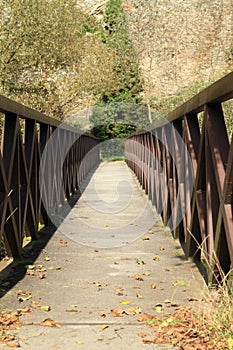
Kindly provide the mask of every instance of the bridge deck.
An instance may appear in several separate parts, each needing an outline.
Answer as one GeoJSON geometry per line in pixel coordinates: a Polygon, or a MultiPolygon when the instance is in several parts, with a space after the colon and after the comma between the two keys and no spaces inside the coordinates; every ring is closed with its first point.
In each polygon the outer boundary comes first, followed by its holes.
{"type": "MultiPolygon", "coordinates": [[[[25,251],[25,261],[11,269],[6,280],[15,285],[3,296],[1,306],[12,309],[29,306],[32,310],[21,317],[24,326],[14,332],[18,335],[21,349],[77,349],[78,344],[83,345],[83,349],[93,350],[110,349],[132,349],[136,350],[156,348],[154,344],[144,345],[138,333],[143,332],[149,335],[152,330],[136,320],[138,315],[123,315],[119,317],[112,316],[111,309],[129,309],[133,306],[140,307],[142,313],[156,314],[155,307],[156,303],[163,304],[163,312],[170,313],[174,311],[174,307],[163,302],[168,299],[175,304],[190,304],[199,307],[199,301],[187,301],[191,297],[201,297],[200,291],[204,289],[204,282],[194,263],[185,260],[183,252],[179,244],[162,225],[159,219],[152,210],[134,177],[126,165],[120,161],[115,163],[103,163],[83,185],[83,194],[61,226],[52,234],[51,229],[46,229],[40,241],[34,245],[34,251],[25,251]],[[19,304],[17,293],[20,289],[31,293],[31,298],[19,304]],[[44,327],[39,324],[48,317],[61,325],[61,327],[44,327]],[[31,306],[34,301],[52,308],[47,312],[31,306]],[[17,284],[18,275],[26,272],[25,267],[28,263],[34,265],[17,284]],[[185,286],[174,285],[176,281],[183,281],[185,286]],[[123,300],[131,301],[129,305],[122,304],[123,300]],[[44,247],[47,238],[48,244],[44,247]]],[[[159,345],[157,349],[170,349],[168,345],[159,345]]]]}

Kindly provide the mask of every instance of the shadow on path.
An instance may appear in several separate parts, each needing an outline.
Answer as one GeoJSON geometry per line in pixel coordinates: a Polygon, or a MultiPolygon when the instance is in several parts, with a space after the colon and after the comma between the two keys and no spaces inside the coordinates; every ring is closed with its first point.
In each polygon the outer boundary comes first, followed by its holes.
{"type": "MultiPolygon", "coordinates": [[[[22,260],[14,260],[0,271],[0,298],[2,297],[16,285],[20,280],[24,278],[27,270],[26,266],[34,263],[48,243],[53,236],[57,229],[53,224],[49,224],[51,225],[46,226],[39,231],[39,238],[28,243],[22,250],[22,260]]],[[[73,206],[74,207],[81,196],[82,192],[80,190],[76,190],[78,191],[70,198],[68,202],[72,211],[73,206]]],[[[93,170],[89,172],[85,179],[80,186],[82,189],[82,191],[86,188],[98,166],[96,166],[93,170]]],[[[69,213],[66,213],[67,216],[69,213]]]]}

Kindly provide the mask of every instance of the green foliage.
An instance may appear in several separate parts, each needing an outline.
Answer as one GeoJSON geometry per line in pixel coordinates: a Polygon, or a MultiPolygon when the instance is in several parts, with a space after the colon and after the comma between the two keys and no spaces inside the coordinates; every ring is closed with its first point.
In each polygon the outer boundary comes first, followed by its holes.
{"type": "MultiPolygon", "coordinates": [[[[103,21],[104,25],[104,30],[101,37],[103,41],[114,53],[116,58],[113,68],[117,78],[113,89],[103,91],[99,98],[98,102],[94,107],[90,122],[94,125],[92,132],[96,137],[103,141],[115,138],[121,139],[126,137],[137,129],[138,123],[138,114],[133,115],[131,109],[142,100],[139,95],[142,89],[142,83],[138,66],[137,57],[132,44],[127,28],[127,23],[121,0],[109,0],[106,5],[105,13],[103,21]]],[[[123,151],[123,143],[119,146],[116,141],[108,147],[103,145],[102,150],[105,156],[115,155],[116,156],[121,156],[123,151]]]]}
{"type": "Polygon", "coordinates": [[[135,103],[139,101],[138,93],[141,89],[141,84],[137,61],[129,36],[127,32],[125,15],[121,5],[121,1],[108,1],[104,21],[111,30],[105,29],[92,18],[77,8],[76,0],[44,0],[40,1],[34,0],[0,0],[0,78],[0,93],[54,117],[63,119],[73,113],[97,102],[124,101],[135,103]]]}
{"type": "Polygon", "coordinates": [[[41,1],[33,0],[27,0],[23,1],[17,0],[0,0],[0,54],[1,58],[0,63],[0,74],[1,78],[0,87],[0,91],[4,94],[37,109],[50,114],[56,113],[61,118],[63,114],[59,91],[59,86],[64,84],[65,76],[73,74],[77,71],[77,67],[82,59],[85,42],[83,39],[84,34],[83,29],[84,24],[89,28],[94,26],[93,20],[77,9],[76,0],[45,0],[41,1]]]}
{"type": "MultiPolygon", "coordinates": [[[[191,98],[197,94],[202,90],[215,81],[199,81],[190,86],[186,88],[181,89],[178,93],[170,97],[166,97],[158,99],[157,97],[152,97],[150,101],[152,107],[154,111],[152,118],[154,122],[158,114],[164,117],[166,117],[168,113],[175,109],[177,107],[186,102],[191,98]]],[[[227,130],[229,139],[230,141],[233,134],[233,121],[232,117],[233,113],[233,100],[227,101],[222,103],[225,120],[227,130]]],[[[203,113],[199,115],[199,120],[200,126],[202,125],[203,113]]]]}
{"type": "Polygon", "coordinates": [[[59,68],[79,62],[81,53],[79,47],[82,43],[82,32],[80,24],[88,19],[81,12],[76,9],[75,0],[69,0],[64,1],[60,0],[44,0],[39,2],[36,0],[28,0],[22,1],[16,0],[0,1],[1,17],[1,43],[0,47],[1,59],[1,71],[6,72],[12,72],[11,82],[15,82],[21,71],[25,69],[29,64],[31,68],[47,69],[47,65],[59,68]]]}
{"type": "Polygon", "coordinates": [[[122,104],[112,103],[107,104],[99,104],[94,107],[91,118],[90,117],[91,121],[94,126],[92,130],[92,134],[96,137],[102,142],[107,141],[101,145],[101,151],[102,157],[106,158],[114,156],[123,156],[123,151],[124,147],[123,143],[125,138],[130,134],[136,130],[136,126],[128,123],[123,112],[122,104]],[[118,140],[122,138],[122,141],[118,140]]]}
{"type": "Polygon", "coordinates": [[[124,159],[124,141],[126,140],[119,138],[115,138],[102,142],[100,145],[100,155],[102,160],[111,160],[111,161],[115,160],[119,160],[124,159]]]}
{"type": "Polygon", "coordinates": [[[127,102],[138,103],[140,99],[139,99],[138,95],[142,90],[142,82],[140,76],[139,67],[136,53],[135,53],[131,39],[128,33],[127,22],[125,14],[123,9],[121,0],[109,0],[106,5],[105,13],[103,21],[105,30],[103,37],[103,41],[111,48],[116,55],[117,59],[114,69],[117,74],[118,80],[115,91],[113,91],[100,97],[103,102],[123,102],[121,101],[127,102]]]}
{"type": "MultiPolygon", "coordinates": [[[[184,103],[195,95],[213,82],[209,81],[198,81],[200,82],[196,82],[190,86],[185,88],[180,89],[177,93],[169,97],[165,96],[162,98],[153,97],[150,99],[151,107],[154,111],[155,112],[157,112],[164,117],[166,117],[168,113],[175,109],[177,107],[184,103]]],[[[155,118],[156,114],[154,114],[155,118]]]]}
{"type": "Polygon", "coordinates": [[[27,0],[23,1],[17,0],[0,0],[0,53],[1,57],[0,64],[0,93],[54,117],[62,119],[77,109],[81,109],[96,102],[104,96],[110,96],[117,95],[122,85],[121,78],[116,69],[118,62],[117,54],[110,46],[103,43],[100,35],[103,31],[98,23],[91,17],[79,10],[75,0],[27,0]]]}

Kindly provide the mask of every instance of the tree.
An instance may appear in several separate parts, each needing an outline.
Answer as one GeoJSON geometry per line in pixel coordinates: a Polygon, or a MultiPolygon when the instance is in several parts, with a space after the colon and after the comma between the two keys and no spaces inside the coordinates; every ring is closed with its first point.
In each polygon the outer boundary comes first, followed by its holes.
{"type": "Polygon", "coordinates": [[[83,104],[83,100],[87,98],[87,103],[94,102],[107,90],[114,90],[116,74],[113,70],[115,55],[109,47],[102,42],[99,33],[99,26],[94,19],[78,9],[75,0],[44,0],[40,1],[34,0],[0,0],[0,74],[1,78],[0,85],[0,92],[32,107],[62,119],[74,108],[83,104]]]}
{"type": "MultiPolygon", "coordinates": [[[[116,58],[113,67],[116,77],[114,89],[104,90],[98,102],[94,107],[92,112],[91,121],[93,125],[92,133],[102,141],[110,140],[115,138],[122,139],[126,137],[138,128],[139,124],[139,112],[140,93],[142,89],[142,83],[137,58],[128,31],[126,18],[121,0],[109,0],[106,4],[105,14],[103,21],[102,41],[114,52],[116,58]],[[137,105],[137,111],[134,110],[137,105]]],[[[105,155],[109,153],[122,152],[122,143],[117,144],[112,142],[112,150],[109,150],[110,145],[103,150],[105,155]],[[113,148],[120,148],[118,149],[113,152],[113,148]]]]}
{"type": "Polygon", "coordinates": [[[137,56],[134,50],[132,42],[128,32],[127,21],[121,0],[109,0],[106,5],[104,20],[104,27],[105,31],[103,36],[103,40],[115,53],[117,57],[116,65],[114,68],[118,76],[118,90],[114,93],[110,92],[107,96],[103,96],[102,99],[105,102],[120,102],[120,101],[137,103],[140,101],[139,94],[142,90],[142,85],[137,56]]]}

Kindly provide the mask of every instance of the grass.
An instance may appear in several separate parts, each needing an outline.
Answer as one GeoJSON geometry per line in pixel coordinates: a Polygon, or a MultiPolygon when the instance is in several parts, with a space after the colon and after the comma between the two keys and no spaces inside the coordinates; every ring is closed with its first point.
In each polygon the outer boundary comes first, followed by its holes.
{"type": "Polygon", "coordinates": [[[226,274],[224,273],[218,260],[216,256],[214,256],[214,263],[212,266],[206,258],[206,265],[210,275],[213,282],[209,282],[209,298],[207,303],[207,307],[203,314],[206,327],[210,327],[214,335],[214,340],[217,347],[220,343],[222,347],[218,347],[220,350],[227,349],[233,350],[233,268],[226,274]]]}
{"type": "Polygon", "coordinates": [[[216,254],[208,258],[203,248],[203,244],[199,244],[193,234],[190,231],[189,233],[197,243],[197,249],[201,251],[202,262],[205,266],[208,272],[209,280],[209,291],[206,302],[206,306],[203,312],[198,316],[201,321],[202,318],[204,329],[211,331],[213,341],[217,349],[222,350],[233,350],[233,268],[226,275],[224,272],[216,254]]]}
{"type": "Polygon", "coordinates": [[[112,162],[117,161],[124,161],[125,159],[125,157],[123,156],[114,156],[110,157],[102,157],[101,160],[102,161],[112,162]]]}
{"type": "Polygon", "coordinates": [[[233,306],[232,295],[226,286],[219,285],[217,290],[209,290],[208,296],[204,300],[200,300],[200,305],[196,304],[196,308],[192,308],[184,305],[179,305],[175,310],[173,314],[169,313],[168,315],[158,316],[145,320],[145,322],[152,330],[153,336],[148,337],[144,334],[141,335],[143,343],[163,344],[168,343],[172,344],[180,349],[187,350],[233,350],[233,306]]]}
{"type": "Polygon", "coordinates": [[[143,343],[150,343],[159,344],[170,343],[180,347],[180,349],[189,350],[233,350],[233,268],[225,275],[217,256],[213,256],[212,261],[206,257],[206,254],[203,249],[203,244],[198,244],[198,248],[201,252],[201,256],[206,260],[202,261],[209,273],[209,280],[214,282],[208,284],[209,289],[206,292],[204,297],[200,300],[200,304],[192,308],[181,304],[175,311],[173,315],[165,315],[161,317],[156,317],[145,322],[148,326],[153,327],[154,333],[153,338],[143,338],[143,343]]]}

